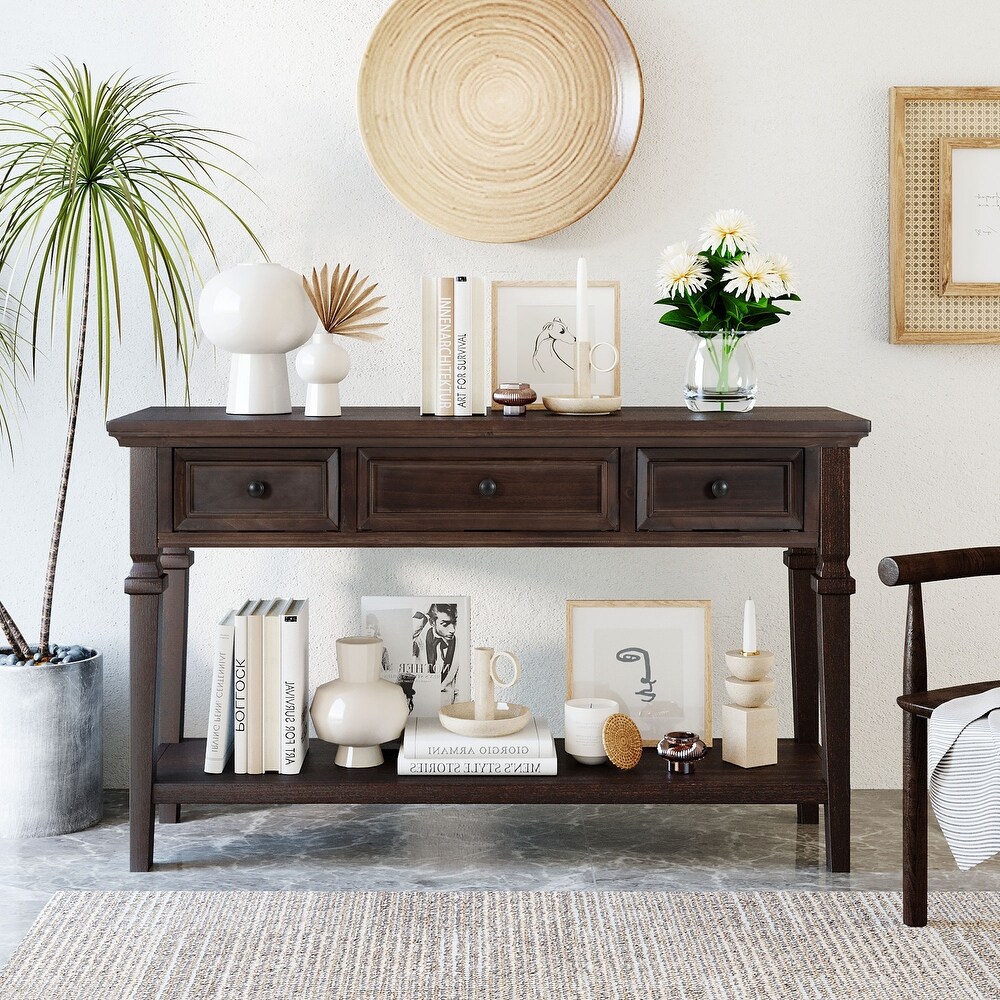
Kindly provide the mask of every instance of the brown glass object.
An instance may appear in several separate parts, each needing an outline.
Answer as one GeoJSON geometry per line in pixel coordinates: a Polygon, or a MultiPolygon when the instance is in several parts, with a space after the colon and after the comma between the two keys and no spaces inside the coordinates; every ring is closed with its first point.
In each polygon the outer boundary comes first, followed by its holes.
{"type": "MultiPolygon", "coordinates": [[[[512,421],[498,413],[458,420],[393,407],[347,408],[336,422],[307,419],[300,410],[284,415],[228,416],[219,408],[155,408],[111,420],[108,430],[131,452],[130,571],[126,584],[131,613],[131,867],[146,872],[153,860],[153,810],[159,806],[161,822],[178,820],[180,803],[719,803],[796,804],[800,822],[816,822],[820,803],[825,806],[827,867],[834,871],[849,871],[849,729],[850,705],[849,606],[855,583],[849,574],[850,450],[869,432],[869,421],[824,407],[758,408],[748,414],[694,414],[682,408],[627,408],[611,415],[565,416],[538,410],[512,421]],[[663,781],[663,763],[649,753],[629,772],[579,765],[557,740],[558,775],[520,778],[398,777],[391,750],[385,766],[346,774],[320,740],[313,743],[300,775],[205,774],[205,740],[182,738],[189,569],[194,548],[322,547],[334,550],[357,547],[484,548],[769,547],[783,549],[789,571],[795,740],[779,740],[778,764],[751,773],[724,764],[716,752],[698,764],[697,781],[663,781]]],[[[248,581],[235,581],[231,600],[242,598],[248,581]]]]}
{"type": "Polygon", "coordinates": [[[501,383],[493,393],[493,401],[503,407],[503,416],[523,416],[526,412],[527,407],[537,399],[537,395],[534,389],[528,383],[501,383]]]}
{"type": "Polygon", "coordinates": [[[909,585],[903,657],[903,695],[896,700],[904,711],[903,726],[903,919],[908,926],[925,926],[927,922],[927,822],[928,818],[927,723],[934,709],[952,699],[981,693],[1000,685],[1000,680],[973,683],[942,689],[928,690],[926,645],[921,585],[927,582],[1000,575],[1000,547],[981,547],[929,552],[883,558],[878,567],[880,579],[888,586],[909,585]]]}

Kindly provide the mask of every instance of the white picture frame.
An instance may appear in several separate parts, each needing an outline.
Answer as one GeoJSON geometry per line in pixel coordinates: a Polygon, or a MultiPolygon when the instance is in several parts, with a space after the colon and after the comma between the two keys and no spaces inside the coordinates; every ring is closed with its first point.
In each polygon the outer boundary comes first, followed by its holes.
{"type": "Polygon", "coordinates": [[[655,746],[667,732],[680,730],[698,733],[710,747],[712,743],[712,669],[711,600],[658,600],[630,601],[568,600],[567,605],[567,699],[592,697],[616,700],[620,711],[632,718],[640,730],[644,746],[655,746]]]}
{"type": "Polygon", "coordinates": [[[1000,296],[1000,138],[961,138],[941,137],[940,142],[940,254],[942,295],[1000,296]]]}
{"type": "MultiPolygon", "coordinates": [[[[576,283],[569,281],[502,281],[492,283],[492,382],[494,388],[502,383],[529,383],[539,398],[530,408],[543,409],[543,396],[565,396],[573,394],[574,357],[572,343],[575,339],[576,319],[576,283]]],[[[588,341],[592,344],[610,343],[620,353],[620,286],[618,281],[589,281],[588,341]]],[[[611,372],[592,372],[592,393],[620,397],[620,365],[616,364],[611,372]]],[[[597,351],[593,359],[601,367],[611,367],[611,351],[597,351]]]]}

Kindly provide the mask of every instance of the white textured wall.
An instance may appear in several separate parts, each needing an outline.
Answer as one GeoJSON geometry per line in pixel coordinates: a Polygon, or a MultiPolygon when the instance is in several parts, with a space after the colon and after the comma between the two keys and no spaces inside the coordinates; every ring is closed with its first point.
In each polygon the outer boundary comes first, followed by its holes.
{"type": "MultiPolygon", "coordinates": [[[[904,594],[880,586],[874,568],[884,553],[997,541],[998,348],[889,345],[886,337],[887,87],[896,84],[997,84],[1000,8],[974,0],[955,0],[944,9],[936,0],[840,0],[822,5],[735,0],[725,5],[619,0],[616,6],[638,49],[646,82],[646,119],[634,160],[618,188],[589,216],[560,234],[522,246],[480,246],[442,235],[406,213],[381,186],[365,157],[355,120],[354,85],[363,49],[386,1],[167,0],[157,5],[108,0],[40,0],[5,4],[0,69],[13,70],[65,53],[97,71],[171,72],[196,84],[177,98],[202,122],[240,133],[263,204],[228,189],[277,260],[299,269],[326,259],[349,259],[380,279],[390,305],[388,338],[381,346],[351,346],[355,369],[343,388],[344,404],[418,403],[419,275],[464,270],[498,279],[571,277],[576,256],[586,254],[595,277],[621,280],[625,403],[677,405],[688,346],[682,335],[658,326],[652,290],[658,248],[694,234],[706,213],[718,207],[741,206],[755,218],[767,244],[796,261],[804,300],[791,319],[754,338],[764,405],[827,404],[871,418],[875,433],[854,454],[854,740],[855,785],[898,786],[898,694],[904,594]]],[[[737,642],[743,598],[756,595],[761,638],[780,652],[779,706],[784,732],[791,732],[784,577],[779,550],[601,550],[518,551],[518,569],[497,572],[498,555],[487,550],[198,552],[193,574],[189,733],[204,732],[212,624],[221,610],[249,592],[312,597],[314,680],[329,677],[332,638],[352,629],[361,593],[461,591],[475,595],[475,640],[520,650],[528,670],[519,697],[555,721],[561,719],[565,598],[712,598],[718,699],[721,704],[722,652],[737,642]]],[[[108,785],[127,784],[127,495],[127,455],[105,436],[95,390],[85,408],[64,539],[54,639],[100,645],[106,656],[108,785]]],[[[0,598],[34,632],[64,420],[59,350],[54,350],[27,402],[10,488],[0,489],[0,528],[5,549],[0,598]]],[[[935,677],[945,684],[995,673],[995,588],[977,583],[930,587],[927,596],[935,677]]],[[[133,304],[126,314],[125,343],[115,356],[113,415],[162,401],[142,311],[133,304]]],[[[204,344],[197,357],[191,393],[198,404],[224,404],[227,368],[204,344]]],[[[230,227],[218,227],[224,264],[247,258],[247,248],[230,227]]],[[[173,372],[169,401],[182,399],[173,372]]]]}

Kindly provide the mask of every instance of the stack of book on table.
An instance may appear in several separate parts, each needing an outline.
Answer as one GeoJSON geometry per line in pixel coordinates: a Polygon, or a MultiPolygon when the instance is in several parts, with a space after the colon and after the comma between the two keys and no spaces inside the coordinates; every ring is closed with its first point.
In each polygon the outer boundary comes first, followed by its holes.
{"type": "Polygon", "coordinates": [[[445,729],[437,718],[411,718],[407,722],[397,760],[397,770],[399,775],[491,775],[508,777],[557,774],[555,744],[547,722],[541,718],[533,718],[523,730],[510,736],[491,738],[473,738],[458,736],[445,729]]]}
{"type": "Polygon", "coordinates": [[[232,754],[236,774],[299,773],[308,747],[308,600],[271,599],[246,601],[240,608],[229,611],[218,624],[216,635],[216,656],[213,673],[204,771],[221,774],[232,754]]]}
{"type": "Polygon", "coordinates": [[[484,292],[481,280],[463,275],[423,279],[423,315],[421,413],[442,416],[484,415],[490,409],[490,399],[486,384],[487,367],[485,337],[484,292]]]}

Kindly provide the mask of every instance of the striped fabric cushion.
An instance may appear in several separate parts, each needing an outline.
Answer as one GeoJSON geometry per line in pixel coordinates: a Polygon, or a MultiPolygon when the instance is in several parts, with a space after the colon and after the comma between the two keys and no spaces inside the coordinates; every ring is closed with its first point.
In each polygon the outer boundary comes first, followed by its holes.
{"type": "Polygon", "coordinates": [[[934,711],[929,722],[928,751],[930,800],[939,824],[960,869],[967,870],[1000,852],[1000,687],[981,694],[952,700],[934,711]]]}

